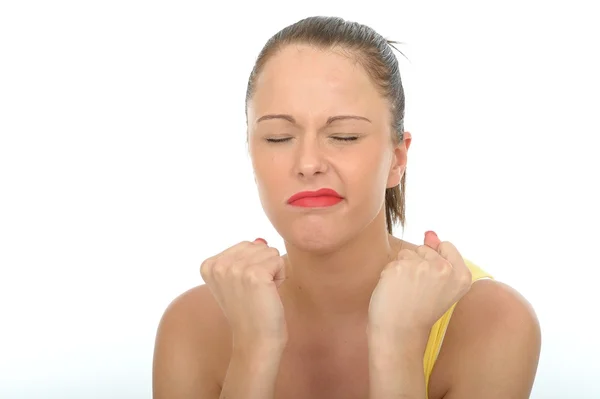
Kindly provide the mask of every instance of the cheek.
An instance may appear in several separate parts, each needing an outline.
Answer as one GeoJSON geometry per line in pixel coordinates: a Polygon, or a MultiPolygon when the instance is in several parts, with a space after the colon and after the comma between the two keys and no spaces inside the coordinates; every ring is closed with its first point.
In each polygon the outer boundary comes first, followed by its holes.
{"type": "Polygon", "coordinates": [[[348,163],[347,168],[350,172],[349,175],[352,176],[352,180],[361,185],[366,189],[369,187],[373,188],[386,183],[388,169],[380,151],[374,151],[372,152],[362,152],[360,156],[354,157],[354,161],[348,163]]]}
{"type": "Polygon", "coordinates": [[[290,184],[290,178],[287,172],[290,167],[286,162],[285,158],[277,155],[262,154],[252,160],[256,182],[260,197],[264,204],[268,205],[270,201],[275,201],[282,200],[286,194],[285,190],[290,184]]]}
{"type": "Polygon", "coordinates": [[[281,176],[285,175],[284,170],[288,170],[291,166],[289,163],[289,158],[284,155],[280,154],[264,152],[253,159],[253,166],[258,178],[258,176],[267,180],[274,180],[281,179],[281,176]]]}
{"type": "Polygon", "coordinates": [[[347,165],[347,176],[349,187],[352,191],[351,195],[356,199],[357,203],[365,204],[369,204],[378,209],[380,204],[384,199],[389,169],[386,161],[382,157],[382,152],[375,152],[371,155],[365,156],[365,153],[354,162],[347,165]]]}

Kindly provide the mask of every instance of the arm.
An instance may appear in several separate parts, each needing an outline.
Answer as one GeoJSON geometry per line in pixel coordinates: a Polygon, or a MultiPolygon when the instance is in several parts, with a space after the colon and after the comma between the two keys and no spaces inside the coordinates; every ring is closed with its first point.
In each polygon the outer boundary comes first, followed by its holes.
{"type": "Polygon", "coordinates": [[[474,284],[470,292],[458,303],[447,331],[446,338],[438,361],[448,375],[448,389],[442,399],[480,398],[485,399],[521,399],[529,398],[537,369],[541,345],[541,335],[539,323],[533,310],[527,301],[517,292],[505,284],[489,280],[483,280],[474,284]]]}
{"type": "Polygon", "coordinates": [[[369,365],[370,387],[369,399],[426,399],[423,358],[427,342],[428,333],[416,332],[408,332],[401,341],[407,344],[400,348],[392,342],[397,341],[373,332],[369,332],[369,365]]]}
{"type": "Polygon", "coordinates": [[[274,395],[275,382],[277,377],[282,352],[282,348],[274,347],[252,347],[246,346],[243,348],[234,348],[232,357],[223,386],[220,399],[272,399],[274,395]]]}
{"type": "MultiPolygon", "coordinates": [[[[442,375],[436,379],[447,387],[442,390],[436,388],[429,398],[456,399],[472,398],[491,399],[524,399],[529,397],[537,369],[541,343],[540,327],[534,311],[524,298],[508,286],[491,280],[484,280],[474,284],[470,291],[459,301],[454,311],[432,378],[442,375]],[[446,394],[440,395],[440,390],[446,394]]],[[[408,344],[400,349],[384,338],[369,333],[371,389],[370,399],[426,399],[423,366],[423,356],[426,343],[421,337],[428,334],[409,334],[402,341],[408,344]]]]}
{"type": "Polygon", "coordinates": [[[245,345],[241,343],[233,348],[222,389],[218,382],[215,365],[222,363],[222,356],[229,355],[219,349],[226,323],[218,305],[205,285],[190,290],[173,301],[164,313],[157,330],[153,367],[153,399],[239,399],[261,399],[272,398],[282,350],[276,346],[256,345],[245,345]]]}
{"type": "Polygon", "coordinates": [[[220,388],[214,375],[213,369],[209,368],[212,358],[210,336],[208,328],[203,328],[215,321],[210,319],[208,314],[201,316],[196,310],[207,298],[201,287],[196,287],[175,299],[168,307],[161,318],[156,335],[154,352],[152,381],[153,399],[189,399],[193,398],[214,399],[219,398],[220,388]]]}

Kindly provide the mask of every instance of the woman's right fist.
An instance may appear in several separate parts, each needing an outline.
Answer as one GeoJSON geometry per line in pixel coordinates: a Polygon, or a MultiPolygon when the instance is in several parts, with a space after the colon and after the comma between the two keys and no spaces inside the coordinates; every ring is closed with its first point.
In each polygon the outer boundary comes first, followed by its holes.
{"type": "Polygon", "coordinates": [[[217,255],[207,259],[201,264],[200,271],[201,276],[215,298],[228,320],[233,334],[234,344],[249,345],[254,345],[258,343],[283,344],[287,341],[287,330],[285,322],[283,305],[279,295],[278,288],[285,279],[285,264],[283,259],[276,248],[269,247],[265,240],[259,238],[253,242],[243,241],[231,247],[217,255]]]}

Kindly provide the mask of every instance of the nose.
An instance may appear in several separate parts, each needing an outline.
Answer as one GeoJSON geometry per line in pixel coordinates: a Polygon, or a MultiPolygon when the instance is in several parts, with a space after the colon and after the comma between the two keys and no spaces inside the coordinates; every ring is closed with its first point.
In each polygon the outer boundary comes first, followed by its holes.
{"type": "Polygon", "coordinates": [[[296,174],[302,177],[307,178],[319,174],[326,173],[327,168],[322,146],[318,139],[313,136],[309,136],[307,133],[299,142],[295,156],[295,164],[296,174]]]}

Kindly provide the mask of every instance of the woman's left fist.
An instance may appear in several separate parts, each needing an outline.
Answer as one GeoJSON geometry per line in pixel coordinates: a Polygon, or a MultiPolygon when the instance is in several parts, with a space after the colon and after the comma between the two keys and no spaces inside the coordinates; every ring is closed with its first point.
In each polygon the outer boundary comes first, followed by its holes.
{"type": "Polygon", "coordinates": [[[383,334],[388,337],[428,333],[437,320],[455,303],[468,292],[471,286],[472,275],[459,252],[450,242],[441,242],[434,232],[426,232],[424,243],[415,250],[403,249],[397,254],[397,259],[387,264],[382,271],[380,279],[372,294],[369,306],[369,332],[383,334]]]}

